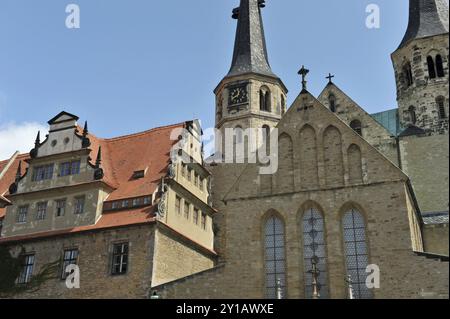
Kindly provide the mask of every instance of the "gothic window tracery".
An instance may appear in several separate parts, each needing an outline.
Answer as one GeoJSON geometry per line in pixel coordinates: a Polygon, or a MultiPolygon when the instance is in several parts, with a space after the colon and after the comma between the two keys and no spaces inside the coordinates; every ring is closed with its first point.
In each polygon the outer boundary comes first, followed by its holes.
{"type": "Polygon", "coordinates": [[[368,252],[366,238],[366,229],[364,217],[359,211],[354,208],[345,213],[342,219],[344,244],[344,248],[347,274],[351,279],[353,288],[353,293],[356,299],[369,299],[373,297],[371,290],[367,287],[366,282],[367,275],[366,270],[369,263],[368,256],[368,252]]]}
{"type": "Polygon", "coordinates": [[[269,299],[281,299],[285,298],[286,279],[285,268],[285,263],[286,259],[285,254],[285,229],[283,221],[278,216],[272,216],[267,219],[264,226],[265,242],[265,275],[266,297],[269,299]]]}

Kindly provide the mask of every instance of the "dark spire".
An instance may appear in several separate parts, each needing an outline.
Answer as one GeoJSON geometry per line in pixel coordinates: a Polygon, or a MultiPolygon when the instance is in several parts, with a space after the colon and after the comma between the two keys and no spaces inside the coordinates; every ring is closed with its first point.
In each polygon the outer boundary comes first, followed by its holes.
{"type": "Polygon", "coordinates": [[[100,168],[102,159],[102,155],[101,150],[102,152],[101,146],[99,146],[98,152],[95,165],[96,168],[100,168]]]}
{"type": "Polygon", "coordinates": [[[448,15],[448,6],[444,0],[410,0],[409,9],[409,21],[406,33],[399,47],[400,48],[402,47],[411,40],[423,38],[436,35],[448,33],[449,28],[448,15]]]}
{"type": "Polygon", "coordinates": [[[16,183],[21,179],[22,165],[22,161],[19,161],[18,169],[17,169],[15,181],[16,181],[16,183]]]}
{"type": "Polygon", "coordinates": [[[82,147],[84,148],[88,148],[91,144],[90,139],[88,137],[88,126],[87,121],[85,121],[84,128],[82,134],[82,147]]]}
{"type": "Polygon", "coordinates": [[[95,165],[94,178],[95,180],[99,180],[103,179],[104,175],[104,172],[101,166],[102,158],[102,149],[100,145],[99,147],[95,165]]]}
{"type": "Polygon", "coordinates": [[[87,137],[88,131],[88,124],[86,120],[85,122],[83,132],[83,137],[87,137]]]}
{"type": "Polygon", "coordinates": [[[37,149],[40,145],[40,131],[38,131],[37,136],[35,142],[35,148],[37,149]]]}
{"type": "Polygon", "coordinates": [[[261,12],[261,8],[265,8],[265,0],[241,0],[240,7],[233,10],[233,18],[238,20],[233,58],[232,65],[227,76],[233,76],[248,73],[254,73],[276,77],[272,71],[268,59],[265,37],[261,12]]]}

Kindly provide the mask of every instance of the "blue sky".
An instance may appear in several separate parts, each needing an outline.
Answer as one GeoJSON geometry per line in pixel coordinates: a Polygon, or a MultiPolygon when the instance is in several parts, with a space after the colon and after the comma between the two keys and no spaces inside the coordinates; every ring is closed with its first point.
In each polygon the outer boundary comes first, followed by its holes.
{"type": "MultiPolygon", "coordinates": [[[[0,0],[0,158],[13,148],[24,148],[32,144],[35,134],[34,130],[62,110],[77,114],[83,122],[87,118],[92,133],[102,137],[111,137],[196,118],[201,119],[205,128],[214,126],[214,97],[213,90],[230,67],[236,24],[231,18],[231,10],[238,5],[239,0],[211,0],[171,1],[139,0],[0,0]],[[71,3],[78,4],[81,10],[81,29],[67,29],[65,7],[71,3]],[[14,138],[23,129],[19,140],[14,138]]],[[[408,13],[408,0],[318,0],[310,1],[288,0],[268,0],[263,13],[270,61],[274,72],[281,77],[290,91],[289,102],[293,101],[301,89],[297,72],[303,63],[310,69],[309,90],[317,96],[326,84],[325,76],[330,72],[336,74],[335,83],[368,111],[372,113],[396,107],[394,75],[390,55],[399,44],[406,29],[408,13]],[[379,5],[381,12],[381,29],[366,29],[366,6],[371,3],[379,5]]]]}

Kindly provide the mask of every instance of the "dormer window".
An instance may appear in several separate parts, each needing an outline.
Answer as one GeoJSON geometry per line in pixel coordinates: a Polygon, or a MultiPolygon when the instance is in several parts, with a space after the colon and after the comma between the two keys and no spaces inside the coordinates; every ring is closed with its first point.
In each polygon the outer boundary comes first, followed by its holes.
{"type": "Polygon", "coordinates": [[[127,208],[129,204],[129,201],[127,200],[123,200],[122,203],[122,208],[127,208]]]}
{"type": "Polygon", "coordinates": [[[112,206],[113,211],[114,210],[119,208],[119,203],[117,202],[113,202],[111,208],[112,206]]]}
{"type": "Polygon", "coordinates": [[[140,179],[145,177],[147,169],[142,169],[134,171],[132,178],[135,179],[140,179]]]}

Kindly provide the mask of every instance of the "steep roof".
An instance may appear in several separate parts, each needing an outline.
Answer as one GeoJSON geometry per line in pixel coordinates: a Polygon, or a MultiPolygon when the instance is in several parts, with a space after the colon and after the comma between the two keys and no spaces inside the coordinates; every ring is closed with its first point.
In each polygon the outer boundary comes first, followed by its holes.
{"type": "Polygon", "coordinates": [[[407,44],[411,40],[423,38],[436,35],[448,33],[449,29],[448,15],[449,11],[448,6],[444,0],[410,0],[409,15],[409,21],[406,33],[399,47],[400,48],[407,44]]]}
{"type": "MultiPolygon", "coordinates": [[[[169,138],[173,130],[185,127],[185,123],[178,124],[161,127],[130,135],[107,139],[102,139],[88,133],[91,143],[90,149],[92,149],[90,157],[95,161],[100,145],[102,148],[102,167],[104,171],[104,176],[103,181],[115,188],[107,199],[109,201],[130,198],[134,198],[153,194],[156,189],[159,182],[167,173],[167,169],[170,161],[170,153],[171,149],[176,142],[169,138]],[[132,176],[135,170],[147,169],[145,176],[139,179],[133,179],[132,176]]],[[[13,183],[15,178],[17,169],[20,161],[24,162],[30,158],[28,154],[21,154],[16,157],[3,176],[0,180],[0,195],[7,195],[9,186],[13,183]]],[[[11,160],[0,161],[0,171],[2,171],[11,160]]],[[[4,216],[6,209],[0,209],[0,218],[4,216]]],[[[27,166],[23,162],[22,169],[22,174],[24,174],[27,166]]],[[[82,130],[79,126],[76,133],[81,134],[82,130]]]]}

